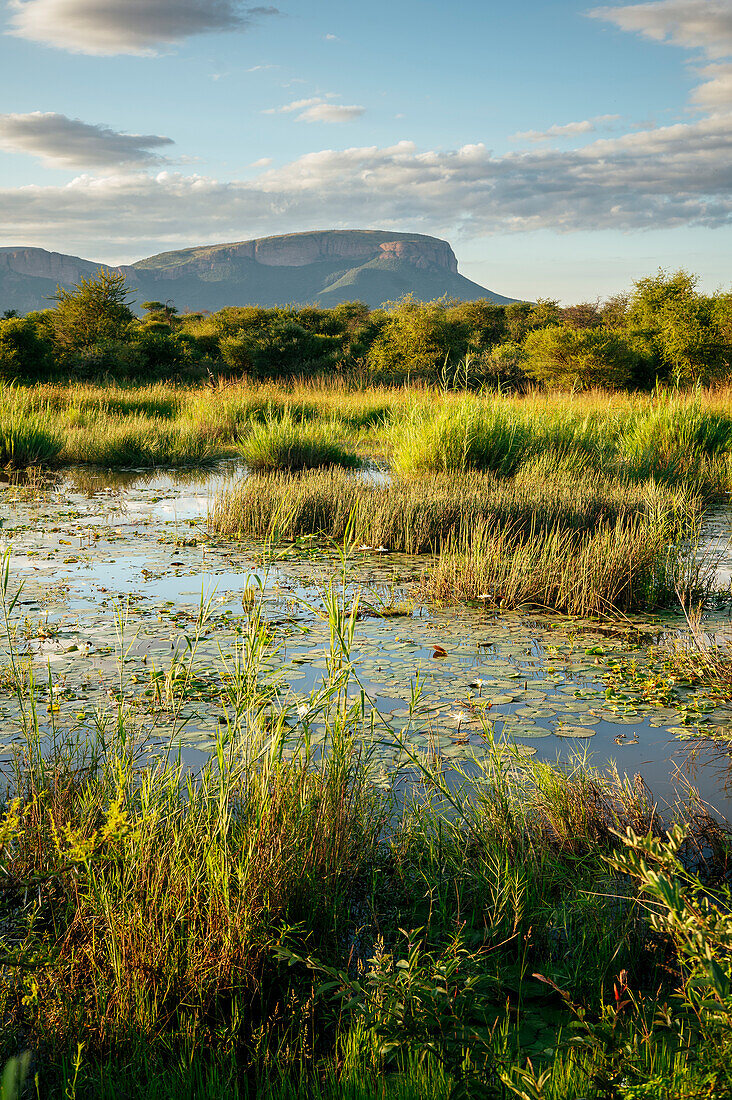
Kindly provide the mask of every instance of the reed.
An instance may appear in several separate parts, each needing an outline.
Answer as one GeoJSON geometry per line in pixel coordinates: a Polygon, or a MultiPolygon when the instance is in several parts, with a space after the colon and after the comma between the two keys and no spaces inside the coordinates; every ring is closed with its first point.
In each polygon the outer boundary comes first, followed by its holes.
{"type": "Polygon", "coordinates": [[[575,532],[558,527],[530,532],[529,537],[519,537],[512,528],[502,529],[486,523],[444,548],[434,566],[424,575],[420,595],[429,600],[474,600],[489,606],[512,608],[527,606],[542,607],[577,616],[601,616],[611,613],[648,610],[677,603],[679,589],[702,598],[708,594],[712,579],[687,553],[669,545],[667,529],[640,517],[625,523],[603,524],[591,531],[575,532]]]}
{"type": "Polygon", "coordinates": [[[311,472],[295,478],[282,473],[246,478],[218,492],[209,515],[209,527],[218,534],[239,537],[268,538],[316,534],[341,542],[349,529],[357,543],[409,553],[437,552],[448,539],[468,539],[482,525],[510,528],[517,540],[556,528],[576,532],[608,523],[628,524],[637,516],[648,516],[670,539],[693,530],[700,514],[700,504],[688,490],[670,490],[651,482],[643,484],[609,480],[541,459],[523,468],[513,480],[472,471],[461,475],[434,474],[376,484],[338,470],[311,472]]]}
{"type": "Polygon", "coordinates": [[[93,428],[90,423],[71,425],[65,431],[61,456],[68,463],[91,464],[116,468],[168,466],[198,464],[209,461],[222,454],[222,450],[188,426],[171,420],[135,415],[118,418],[101,415],[94,417],[93,428]]]}
{"type": "Polygon", "coordinates": [[[0,468],[24,468],[30,466],[50,465],[58,460],[62,449],[62,439],[60,433],[47,425],[43,417],[36,415],[24,415],[12,410],[8,413],[4,409],[0,414],[0,468]]]}

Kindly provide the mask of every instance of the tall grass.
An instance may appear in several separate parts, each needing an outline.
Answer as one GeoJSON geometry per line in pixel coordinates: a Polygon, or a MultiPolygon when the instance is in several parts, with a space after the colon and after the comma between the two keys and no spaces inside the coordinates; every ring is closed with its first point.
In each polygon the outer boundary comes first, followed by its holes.
{"type": "Polygon", "coordinates": [[[728,487],[732,412],[730,391],[703,391],[685,395],[657,393],[651,395],[590,393],[573,396],[538,393],[510,397],[470,395],[418,386],[357,388],[336,377],[278,384],[243,381],[190,387],[159,383],[149,386],[46,384],[3,389],[2,398],[5,415],[37,416],[39,428],[62,436],[74,428],[69,455],[91,449],[99,421],[119,423],[141,419],[178,425],[187,440],[234,454],[252,425],[282,421],[299,425],[327,425],[350,454],[358,444],[391,458],[399,474],[484,470],[508,477],[546,454],[626,480],[661,480],[672,485],[694,480],[700,492],[712,499],[728,487]]]}
{"type": "Polygon", "coordinates": [[[328,466],[356,467],[361,464],[360,458],[342,447],[335,437],[337,426],[331,423],[297,423],[289,413],[276,420],[270,417],[262,423],[253,423],[241,441],[240,452],[245,463],[252,468],[260,470],[277,469],[298,470],[328,466]]]}
{"type": "Polygon", "coordinates": [[[62,450],[63,443],[61,434],[52,427],[47,426],[43,418],[37,415],[21,415],[11,411],[9,415],[3,409],[0,413],[0,467],[9,468],[24,468],[30,466],[49,465],[57,461],[62,450]]]}
{"type": "Polygon", "coordinates": [[[487,524],[497,528],[509,528],[518,541],[558,528],[577,532],[610,523],[627,524],[643,516],[670,539],[693,530],[700,515],[700,503],[687,490],[666,488],[653,482],[641,484],[606,479],[543,457],[522,468],[513,480],[475,472],[458,475],[434,474],[376,485],[337,470],[308,473],[298,477],[277,474],[244,479],[218,492],[209,515],[210,528],[219,534],[265,538],[320,534],[340,542],[350,528],[357,542],[409,553],[436,551],[449,539],[468,539],[487,524]]]}
{"type": "Polygon", "coordinates": [[[135,414],[120,419],[109,416],[96,416],[93,432],[90,427],[69,426],[64,434],[62,457],[66,462],[93,464],[110,467],[147,467],[201,463],[221,454],[221,450],[184,424],[159,418],[153,418],[135,414]]]}
{"type": "Polygon", "coordinates": [[[659,395],[652,399],[627,397],[622,405],[598,398],[561,406],[551,399],[532,396],[522,399],[455,397],[435,412],[424,409],[392,430],[393,467],[404,476],[434,471],[490,470],[504,476],[515,474],[523,466],[547,455],[573,464],[576,468],[598,470],[629,480],[643,481],[652,478],[672,485],[694,480],[700,492],[717,497],[729,485],[732,441],[732,413],[726,405],[721,410],[704,403],[699,396],[659,395]]]}
{"type": "Polygon", "coordinates": [[[528,537],[519,537],[515,531],[485,524],[443,549],[435,565],[426,574],[421,587],[423,597],[433,600],[479,600],[490,606],[506,607],[537,606],[577,616],[600,616],[612,613],[645,610],[677,604],[679,591],[689,592],[694,599],[707,596],[712,578],[684,552],[668,545],[668,530],[641,517],[627,523],[603,524],[592,530],[579,532],[558,528],[532,531],[528,537]]]}

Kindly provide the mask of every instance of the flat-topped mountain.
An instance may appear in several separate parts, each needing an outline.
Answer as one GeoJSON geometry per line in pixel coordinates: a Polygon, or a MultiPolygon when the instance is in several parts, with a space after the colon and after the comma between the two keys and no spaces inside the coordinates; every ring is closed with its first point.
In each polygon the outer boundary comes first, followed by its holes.
{"type": "MultiPolygon", "coordinates": [[[[461,300],[485,298],[501,304],[515,301],[488,290],[459,274],[455,255],[449,243],[428,235],[358,230],[331,230],[291,234],[166,252],[114,269],[124,272],[138,304],[146,299],[172,299],[179,311],[223,308],[228,305],[318,304],[329,307],[345,301],[361,300],[374,308],[409,293],[424,301],[445,295],[461,300]]],[[[0,310],[14,308],[20,312],[47,307],[58,283],[67,287],[99,269],[98,263],[37,248],[0,248],[0,310]]]]}

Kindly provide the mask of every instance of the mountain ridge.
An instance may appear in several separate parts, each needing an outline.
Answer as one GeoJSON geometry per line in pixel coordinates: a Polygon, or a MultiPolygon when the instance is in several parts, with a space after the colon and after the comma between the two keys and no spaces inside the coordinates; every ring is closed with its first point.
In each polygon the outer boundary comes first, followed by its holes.
{"type": "Polygon", "coordinates": [[[172,299],[180,311],[215,310],[226,306],[247,305],[318,304],[324,307],[359,299],[373,308],[411,293],[423,301],[445,296],[462,300],[486,298],[501,305],[517,301],[480,286],[458,273],[457,258],[448,242],[428,235],[374,230],[320,230],[171,250],[126,265],[109,265],[35,247],[11,246],[0,247],[0,309],[13,308],[23,312],[46,307],[58,284],[70,285],[102,268],[123,273],[130,281],[138,303],[150,298],[172,299]]]}

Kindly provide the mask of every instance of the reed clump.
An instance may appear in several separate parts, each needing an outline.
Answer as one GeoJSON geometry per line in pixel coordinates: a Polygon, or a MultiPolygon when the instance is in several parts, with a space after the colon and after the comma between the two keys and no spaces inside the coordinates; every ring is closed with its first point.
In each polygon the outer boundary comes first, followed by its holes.
{"type": "Polygon", "coordinates": [[[257,470],[270,470],[274,469],[299,470],[329,466],[356,467],[362,465],[359,456],[345,449],[334,436],[338,427],[331,423],[297,423],[289,413],[277,419],[270,417],[262,423],[252,423],[240,442],[240,456],[248,466],[257,470]]]}
{"type": "Polygon", "coordinates": [[[692,530],[700,515],[700,502],[685,489],[670,490],[653,482],[643,484],[612,481],[539,459],[521,469],[515,478],[508,479],[473,471],[460,475],[434,474],[377,484],[339,470],[309,472],[297,477],[275,474],[246,478],[218,492],[209,515],[209,527],[218,534],[251,538],[297,537],[314,533],[340,542],[349,529],[358,543],[409,553],[437,552],[448,539],[469,539],[479,526],[509,527],[520,540],[556,528],[578,531],[607,523],[630,523],[635,517],[646,516],[665,529],[668,539],[692,530]]]}
{"type": "Polygon", "coordinates": [[[24,415],[13,410],[8,413],[4,409],[0,415],[0,467],[17,469],[33,466],[51,465],[58,460],[62,450],[63,442],[60,432],[48,426],[43,417],[34,414],[24,415]]]}
{"type": "Polygon", "coordinates": [[[687,553],[669,544],[667,530],[640,517],[627,523],[603,524],[591,531],[575,532],[557,527],[519,537],[515,531],[485,524],[443,549],[435,565],[425,574],[420,593],[429,600],[479,600],[487,605],[509,608],[536,606],[578,616],[597,616],[675,605],[680,589],[705,597],[712,581],[687,553]]]}
{"type": "Polygon", "coordinates": [[[94,418],[94,429],[89,425],[70,425],[65,432],[61,457],[66,462],[122,468],[127,467],[148,467],[204,463],[218,456],[223,452],[191,427],[173,420],[134,415],[122,418],[100,415],[94,418]]]}

